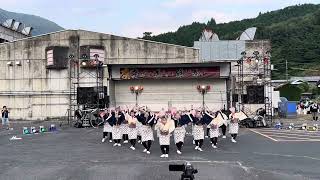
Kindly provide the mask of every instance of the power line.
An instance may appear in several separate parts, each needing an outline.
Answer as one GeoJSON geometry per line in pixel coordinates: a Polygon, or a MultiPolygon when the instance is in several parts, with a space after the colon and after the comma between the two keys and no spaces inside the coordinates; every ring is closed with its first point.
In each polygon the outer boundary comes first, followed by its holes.
{"type": "MultiPolygon", "coordinates": [[[[301,65],[299,64],[304,65],[314,65],[317,63],[315,62],[291,62],[289,61],[286,63],[290,64],[294,64],[301,65]]],[[[275,65],[287,64],[285,63],[287,62],[282,62],[284,63],[272,63],[275,65]]]]}
{"type": "Polygon", "coordinates": [[[286,59],[285,63],[286,67],[286,80],[288,83],[288,61],[286,59]]]}
{"type": "Polygon", "coordinates": [[[299,68],[292,67],[289,69],[297,70],[301,70],[305,71],[305,70],[309,71],[320,72],[320,70],[315,69],[311,69],[299,68]]]}

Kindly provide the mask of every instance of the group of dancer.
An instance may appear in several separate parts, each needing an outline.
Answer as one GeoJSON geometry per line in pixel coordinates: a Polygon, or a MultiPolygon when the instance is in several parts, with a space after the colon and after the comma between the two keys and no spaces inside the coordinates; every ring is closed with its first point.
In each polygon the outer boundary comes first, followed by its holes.
{"type": "Polygon", "coordinates": [[[103,117],[104,121],[103,135],[102,142],[104,142],[109,138],[110,143],[114,142],[113,146],[121,146],[121,140],[125,143],[131,143],[130,149],[135,150],[136,144],[141,143],[144,148],[143,152],[149,154],[152,143],[154,140],[154,130],[156,131],[156,135],[159,140],[160,147],[162,154],[160,157],[168,158],[170,141],[172,134],[177,148],[177,154],[182,154],[182,149],[187,132],[186,127],[190,125],[192,128],[193,143],[195,144],[195,150],[202,151],[203,142],[205,137],[210,137],[213,148],[217,148],[217,142],[220,135],[219,128],[222,130],[222,138],[226,138],[226,134],[227,126],[229,126],[229,132],[231,135],[231,141],[235,144],[239,127],[238,122],[241,114],[235,112],[235,108],[230,108],[230,111],[219,111],[215,112],[203,110],[178,111],[175,107],[166,112],[164,110],[157,113],[153,112],[149,109],[144,107],[124,108],[107,108],[103,113],[99,114],[103,117]]]}

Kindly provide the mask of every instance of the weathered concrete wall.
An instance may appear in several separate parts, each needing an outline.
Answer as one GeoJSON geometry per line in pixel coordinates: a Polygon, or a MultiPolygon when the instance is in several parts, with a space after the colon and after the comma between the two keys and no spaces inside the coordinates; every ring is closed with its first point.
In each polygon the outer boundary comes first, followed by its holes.
{"type": "MultiPolygon", "coordinates": [[[[69,80],[69,69],[62,69],[58,70],[46,68],[46,48],[50,46],[62,46],[69,47],[69,53],[74,55],[77,60],[79,57],[79,47],[85,45],[95,45],[104,46],[106,55],[104,64],[154,64],[177,63],[198,63],[198,50],[191,48],[141,40],[127,38],[105,34],[79,30],[68,30],[45,35],[18,40],[13,42],[0,44],[0,105],[7,105],[11,112],[11,118],[20,119],[41,119],[65,116],[68,108],[69,100],[69,91],[70,87],[69,80]],[[8,61],[12,63],[12,66],[7,65],[8,61]],[[21,66],[15,65],[19,61],[21,66]]],[[[111,81],[108,93],[111,97],[116,92],[111,81]]],[[[109,84],[108,79],[108,69],[106,66],[104,76],[104,84],[109,84]]],[[[92,81],[93,79],[89,77],[84,77],[80,81],[92,81]]],[[[111,103],[116,101],[111,99],[111,103]]]]}
{"type": "Polygon", "coordinates": [[[69,74],[67,69],[60,70],[46,69],[45,48],[49,46],[69,46],[70,42],[68,38],[75,32],[71,31],[69,32],[63,32],[15,41],[11,43],[6,43],[0,44],[0,85],[0,105],[7,105],[10,109],[11,118],[34,119],[42,119],[50,117],[64,116],[69,102],[68,96],[69,92],[69,87],[68,80],[69,74]],[[8,61],[12,63],[12,67],[7,65],[8,61]],[[21,66],[16,65],[16,62],[20,62],[21,66]]]}
{"type": "Polygon", "coordinates": [[[106,63],[109,64],[168,64],[175,63],[173,64],[184,63],[196,63],[200,62],[198,56],[198,50],[193,48],[163,43],[144,40],[138,39],[134,39],[122,37],[111,35],[106,34],[94,33],[87,31],[79,31],[79,35],[81,36],[81,45],[102,45],[105,47],[107,55],[106,56],[106,63]]]}

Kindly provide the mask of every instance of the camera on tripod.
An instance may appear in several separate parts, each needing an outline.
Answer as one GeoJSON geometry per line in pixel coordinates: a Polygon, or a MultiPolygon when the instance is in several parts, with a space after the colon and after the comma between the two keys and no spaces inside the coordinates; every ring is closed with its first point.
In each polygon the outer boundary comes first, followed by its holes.
{"type": "Polygon", "coordinates": [[[181,179],[179,180],[194,180],[194,174],[198,173],[198,170],[193,167],[191,163],[187,162],[185,164],[179,165],[169,165],[169,171],[179,171],[183,172],[181,176],[181,179]]]}

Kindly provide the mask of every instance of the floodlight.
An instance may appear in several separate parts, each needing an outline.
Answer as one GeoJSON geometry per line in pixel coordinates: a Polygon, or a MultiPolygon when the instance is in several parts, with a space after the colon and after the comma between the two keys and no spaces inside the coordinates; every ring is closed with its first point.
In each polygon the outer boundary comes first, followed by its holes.
{"type": "Polygon", "coordinates": [[[19,28],[21,24],[21,23],[16,21],[15,23],[14,21],[13,27],[11,29],[15,31],[17,31],[19,28]]]}
{"type": "Polygon", "coordinates": [[[11,29],[12,28],[15,21],[14,19],[7,19],[2,25],[6,27],[11,29]]]}
{"type": "Polygon", "coordinates": [[[30,36],[31,36],[31,31],[34,29],[31,27],[26,27],[24,28],[23,28],[21,32],[25,35],[30,36]]]}

